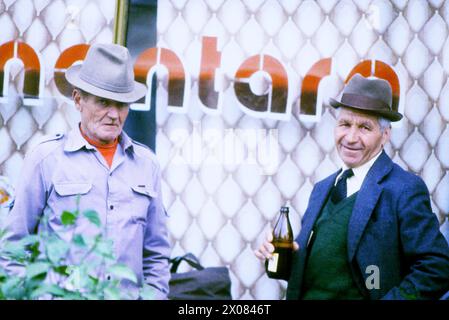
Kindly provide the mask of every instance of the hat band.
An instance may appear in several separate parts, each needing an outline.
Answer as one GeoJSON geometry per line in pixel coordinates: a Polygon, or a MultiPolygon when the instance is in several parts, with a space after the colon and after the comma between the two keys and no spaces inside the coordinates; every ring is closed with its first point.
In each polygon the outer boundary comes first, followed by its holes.
{"type": "Polygon", "coordinates": [[[132,82],[128,84],[125,86],[117,86],[100,81],[94,79],[81,71],[79,74],[79,77],[86,82],[99,88],[105,90],[118,93],[127,93],[132,91],[134,87],[134,83],[132,82]]]}
{"type": "Polygon", "coordinates": [[[378,111],[382,110],[391,111],[391,107],[386,103],[380,100],[371,98],[366,96],[355,94],[349,94],[347,93],[342,95],[341,103],[347,105],[360,107],[366,110],[378,111]]]}

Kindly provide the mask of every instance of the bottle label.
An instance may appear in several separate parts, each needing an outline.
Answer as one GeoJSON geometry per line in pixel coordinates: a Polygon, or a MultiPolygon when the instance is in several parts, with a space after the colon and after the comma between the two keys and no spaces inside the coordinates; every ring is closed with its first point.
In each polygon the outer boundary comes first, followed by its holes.
{"type": "Polygon", "coordinates": [[[269,259],[268,264],[268,268],[267,268],[269,272],[277,272],[277,268],[279,255],[278,253],[273,253],[273,255],[271,259],[269,259]]]}

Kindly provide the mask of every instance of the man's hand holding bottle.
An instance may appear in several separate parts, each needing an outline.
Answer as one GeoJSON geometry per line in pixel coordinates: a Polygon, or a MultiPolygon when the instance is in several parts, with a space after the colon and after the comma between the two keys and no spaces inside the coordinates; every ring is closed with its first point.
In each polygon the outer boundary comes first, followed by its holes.
{"type": "Polygon", "coordinates": [[[299,245],[295,242],[289,218],[289,207],[281,207],[280,214],[272,232],[267,235],[266,242],[263,243],[255,253],[258,258],[262,260],[266,259],[265,262],[265,266],[268,277],[275,279],[280,279],[287,280],[290,278],[293,256],[293,252],[299,249],[299,245]]]}
{"type": "MultiPolygon", "coordinates": [[[[267,259],[271,259],[275,248],[273,244],[272,245],[273,237],[273,233],[271,229],[266,235],[265,241],[260,245],[258,249],[254,251],[254,252],[256,256],[259,260],[263,261],[267,259]]],[[[299,246],[297,242],[293,241],[293,250],[295,251],[299,250],[299,246]]]]}

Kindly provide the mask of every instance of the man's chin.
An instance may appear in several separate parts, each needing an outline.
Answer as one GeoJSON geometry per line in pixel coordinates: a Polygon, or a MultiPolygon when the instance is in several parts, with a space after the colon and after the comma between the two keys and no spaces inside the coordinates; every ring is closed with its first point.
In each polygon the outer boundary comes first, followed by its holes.
{"type": "Polygon", "coordinates": [[[120,134],[121,130],[119,127],[115,126],[103,126],[101,130],[101,134],[105,136],[117,136],[120,134]]]}
{"type": "Polygon", "coordinates": [[[99,136],[99,139],[103,142],[113,142],[120,134],[120,132],[116,132],[116,131],[114,132],[106,132],[99,136]]]}
{"type": "Polygon", "coordinates": [[[361,161],[362,160],[357,157],[344,156],[343,155],[342,160],[345,164],[347,167],[352,168],[357,167],[361,161]]]}

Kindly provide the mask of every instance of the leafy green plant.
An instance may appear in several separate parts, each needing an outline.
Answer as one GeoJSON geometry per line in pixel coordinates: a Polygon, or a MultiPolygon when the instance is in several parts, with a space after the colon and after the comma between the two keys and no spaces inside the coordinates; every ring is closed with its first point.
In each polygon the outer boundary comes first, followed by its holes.
{"type": "MultiPolygon", "coordinates": [[[[61,239],[58,235],[47,230],[40,230],[39,234],[27,236],[18,241],[5,241],[5,230],[0,230],[0,258],[9,265],[7,270],[0,266],[0,299],[92,299],[96,300],[111,299],[153,299],[155,290],[149,286],[142,287],[137,294],[125,291],[120,284],[123,280],[137,284],[137,279],[132,270],[125,265],[118,263],[114,255],[112,241],[104,237],[100,219],[97,212],[90,210],[80,213],[78,209],[74,211],[64,211],[61,216],[61,221],[65,235],[69,235],[70,241],[61,239]],[[87,235],[77,231],[76,225],[82,219],[93,225],[98,232],[93,235],[87,235]]],[[[43,214],[44,226],[47,225],[48,214],[43,214]]],[[[79,209],[79,197],[76,204],[79,209]]]]}

